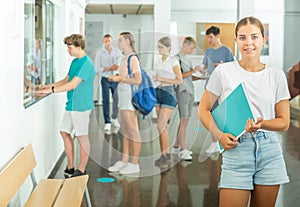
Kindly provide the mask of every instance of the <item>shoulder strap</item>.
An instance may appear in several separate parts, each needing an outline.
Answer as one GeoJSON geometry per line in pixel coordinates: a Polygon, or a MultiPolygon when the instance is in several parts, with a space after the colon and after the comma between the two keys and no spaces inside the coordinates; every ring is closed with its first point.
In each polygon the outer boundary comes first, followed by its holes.
{"type": "MultiPolygon", "coordinates": [[[[182,73],[183,73],[182,66],[182,62],[181,58],[179,54],[174,55],[177,56],[179,60],[180,68],[182,73]]],[[[193,69],[190,65],[190,70],[194,70],[193,69]]]]}
{"type": "Polygon", "coordinates": [[[177,56],[179,61],[180,69],[183,74],[182,65],[181,58],[179,54],[174,55],[177,56]]]}
{"type": "Polygon", "coordinates": [[[130,60],[132,56],[136,56],[138,59],[139,62],[139,56],[138,58],[137,54],[132,54],[130,55],[129,56],[127,60],[127,64],[128,74],[131,78],[130,64],[130,60]]]}
{"type": "MultiPolygon", "coordinates": [[[[139,57],[135,54],[132,54],[128,56],[127,63],[128,74],[131,79],[132,77],[132,76],[130,68],[130,60],[132,56],[134,56],[139,57]]],[[[132,86],[130,83],[132,91],[132,96],[134,93],[133,84],[132,86]]]]}
{"type": "Polygon", "coordinates": [[[130,54],[127,60],[127,64],[128,74],[131,78],[130,64],[130,61],[131,57],[135,54],[131,54],[131,56],[130,54]]]}

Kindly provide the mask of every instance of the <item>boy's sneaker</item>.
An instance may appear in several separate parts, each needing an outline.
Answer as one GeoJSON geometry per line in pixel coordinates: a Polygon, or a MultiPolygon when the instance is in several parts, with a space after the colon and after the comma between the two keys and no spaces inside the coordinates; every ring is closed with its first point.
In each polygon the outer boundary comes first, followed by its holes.
{"type": "Polygon", "coordinates": [[[66,169],[64,171],[64,177],[67,178],[73,177],[72,176],[75,170],[74,168],[68,169],[68,167],[66,167],[66,169]]]}
{"type": "Polygon", "coordinates": [[[118,172],[122,169],[126,167],[126,166],[129,164],[122,161],[119,161],[117,162],[112,166],[108,168],[108,171],[113,172],[118,172]]]}
{"type": "Polygon", "coordinates": [[[84,172],[79,171],[81,170],[76,169],[71,177],[75,177],[85,175],[86,173],[86,171],[84,172]]]}
{"type": "Polygon", "coordinates": [[[139,164],[136,164],[128,163],[126,167],[122,168],[119,173],[124,175],[125,173],[125,175],[130,174],[135,174],[140,172],[140,169],[139,164]]]}
{"type": "Polygon", "coordinates": [[[185,149],[184,149],[180,151],[179,154],[179,158],[182,160],[188,161],[192,161],[192,156],[190,155],[190,151],[189,151],[185,149]]]}
{"type": "Polygon", "coordinates": [[[118,119],[111,119],[111,124],[116,128],[120,128],[120,123],[119,125],[118,119]]]}
{"type": "Polygon", "coordinates": [[[110,133],[111,127],[111,123],[105,123],[104,130],[105,133],[110,133]]]}

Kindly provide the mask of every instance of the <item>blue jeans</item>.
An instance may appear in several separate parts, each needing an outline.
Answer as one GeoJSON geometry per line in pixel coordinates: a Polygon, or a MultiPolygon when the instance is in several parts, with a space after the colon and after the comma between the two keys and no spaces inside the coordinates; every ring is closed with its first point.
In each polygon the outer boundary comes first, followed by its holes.
{"type": "Polygon", "coordinates": [[[111,123],[110,116],[110,93],[109,95],[110,90],[111,90],[113,102],[112,105],[112,119],[116,119],[118,116],[118,91],[117,86],[118,88],[118,83],[109,81],[108,78],[102,77],[101,79],[102,97],[103,111],[104,119],[105,123],[111,123]]]}

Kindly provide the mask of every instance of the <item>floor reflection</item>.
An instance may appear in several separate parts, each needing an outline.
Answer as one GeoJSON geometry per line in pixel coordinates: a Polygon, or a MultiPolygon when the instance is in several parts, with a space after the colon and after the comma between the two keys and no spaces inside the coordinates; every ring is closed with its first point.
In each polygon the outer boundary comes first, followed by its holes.
{"type": "MultiPolygon", "coordinates": [[[[192,121],[188,126],[190,146],[193,152],[193,158],[192,162],[180,162],[176,156],[172,156],[172,167],[166,171],[162,171],[154,165],[154,160],[158,158],[159,154],[159,146],[155,124],[148,126],[149,120],[144,120],[140,123],[145,123],[143,133],[148,135],[143,141],[140,161],[141,169],[141,177],[132,177],[109,173],[106,169],[115,162],[120,159],[122,150],[122,135],[119,130],[109,134],[104,134],[102,129],[104,125],[100,108],[98,106],[92,117],[90,129],[91,150],[91,154],[87,169],[87,171],[90,176],[88,185],[93,206],[98,207],[118,206],[129,207],[141,206],[146,207],[175,206],[192,207],[217,207],[219,193],[218,186],[221,168],[221,156],[210,156],[203,162],[198,162],[198,157],[207,134],[197,120],[196,113],[193,114],[192,121]],[[102,177],[112,177],[116,180],[111,183],[101,183],[96,180],[102,177]]],[[[277,202],[276,207],[288,206],[293,207],[299,206],[300,202],[300,161],[300,134],[299,121],[292,120],[290,128],[288,132],[279,134],[286,163],[291,182],[281,187],[277,202]]],[[[170,137],[170,143],[174,140],[178,122],[174,121],[169,125],[170,137]]],[[[64,160],[57,172],[56,177],[63,177],[62,172],[66,164],[66,160],[64,160]]]]}

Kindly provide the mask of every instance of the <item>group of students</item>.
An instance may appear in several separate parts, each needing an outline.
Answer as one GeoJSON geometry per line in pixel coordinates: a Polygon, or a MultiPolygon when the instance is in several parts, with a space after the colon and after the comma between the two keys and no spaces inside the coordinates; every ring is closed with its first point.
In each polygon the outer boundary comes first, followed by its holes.
{"type": "MultiPolygon", "coordinates": [[[[200,66],[193,67],[192,61],[188,56],[193,52],[196,47],[196,41],[191,37],[186,37],[183,41],[180,52],[175,56],[170,56],[171,46],[171,39],[168,37],[164,37],[159,40],[157,44],[157,48],[161,57],[154,67],[154,75],[151,79],[155,82],[156,88],[157,104],[155,107],[158,121],[157,125],[158,127],[161,155],[160,159],[154,163],[160,167],[165,168],[169,166],[170,162],[170,158],[169,154],[177,154],[181,160],[192,161],[192,151],[186,150],[185,141],[186,131],[189,119],[191,116],[194,103],[194,85],[192,81],[197,77],[192,77],[193,73],[200,71],[211,74],[216,66],[214,63],[233,61],[233,57],[231,51],[220,42],[220,31],[218,27],[213,26],[207,30],[207,34],[210,44],[213,48],[209,49],[203,61],[204,67],[202,71],[200,66]],[[177,105],[179,111],[180,121],[174,146],[170,149],[167,125],[174,110],[177,105]]],[[[116,115],[117,96],[118,91],[121,97],[128,98],[119,100],[120,105],[126,103],[130,106],[123,108],[132,111],[134,109],[130,101],[127,100],[132,95],[128,91],[129,85],[125,91],[121,84],[119,91],[116,83],[121,82],[118,78],[114,77],[116,68],[120,71],[126,67],[119,67],[113,60],[119,59],[120,55],[112,49],[112,37],[107,33],[103,39],[103,48],[97,51],[95,61],[96,71],[100,71],[101,77],[103,111],[105,124],[104,129],[105,133],[109,131],[112,123],[114,127],[118,127],[115,123],[116,115]],[[109,120],[109,89],[111,90],[113,101],[113,106],[112,121],[109,120]],[[112,73],[107,76],[108,71],[112,73]]],[[[110,172],[131,173],[136,173],[140,170],[137,160],[128,164],[128,150],[125,148],[122,159],[109,168],[110,172]],[[124,168],[129,170],[122,170],[124,168]]],[[[127,126],[121,128],[127,144],[127,139],[132,137],[139,142],[140,136],[138,133],[138,129],[134,130],[127,126]],[[131,135],[127,132],[127,128],[131,130],[131,135]]],[[[133,61],[130,61],[130,69],[134,72],[139,69],[139,60],[135,57],[133,61]]],[[[135,53],[133,48],[126,56],[124,49],[124,62],[128,62],[127,57],[131,54],[135,53]]],[[[133,37],[129,39],[129,45],[134,46],[133,37]]],[[[139,144],[133,146],[141,148],[139,144]]],[[[133,147],[134,151],[140,152],[133,147]]],[[[134,123],[131,127],[137,126],[134,123]]],[[[119,110],[122,111],[121,105],[119,110]]],[[[137,118],[130,116],[131,118],[137,118]]]]}
{"type": "MultiPolygon", "coordinates": [[[[287,131],[290,123],[289,101],[290,97],[287,80],[283,71],[261,62],[260,57],[261,51],[266,40],[263,24],[256,17],[245,17],[238,22],[235,29],[235,41],[241,56],[240,60],[219,64],[211,75],[198,107],[198,116],[205,128],[211,133],[214,140],[219,142],[225,150],[222,155],[222,171],[220,181],[220,206],[247,206],[250,201],[250,206],[274,206],[276,201],[280,185],[289,182],[280,144],[274,131],[287,131]],[[245,122],[245,134],[238,139],[229,133],[224,133],[215,123],[211,114],[214,103],[223,100],[241,81],[245,83],[256,121],[250,119],[245,122]]],[[[158,41],[158,50],[161,56],[154,69],[156,72],[152,80],[160,83],[156,89],[157,99],[156,111],[158,118],[158,127],[161,152],[161,158],[157,161],[160,167],[167,167],[169,158],[168,152],[178,152],[181,157],[191,158],[191,152],[185,149],[184,141],[186,128],[191,112],[193,100],[193,87],[191,74],[201,69],[198,67],[192,68],[190,61],[185,59],[195,46],[194,40],[189,37],[185,39],[181,50],[177,57],[170,56],[171,42],[170,38],[164,37],[158,41]],[[177,103],[180,115],[180,124],[175,144],[170,151],[167,126],[168,121],[177,103]],[[179,85],[176,89],[173,85],[179,85]]],[[[84,174],[90,150],[88,135],[89,114],[94,107],[93,92],[95,72],[92,61],[85,53],[84,38],[80,35],[71,35],[63,40],[68,47],[70,55],[76,57],[71,64],[68,75],[62,80],[50,85],[41,85],[38,93],[50,93],[68,91],[66,109],[61,128],[61,134],[63,138],[68,162],[65,174],[72,177],[84,174]],[[74,167],[74,147],[71,135],[73,128],[80,144],[80,162],[75,171],[74,167]]],[[[138,161],[141,147],[141,138],[138,127],[137,113],[131,103],[131,85],[141,84],[140,61],[135,55],[130,60],[130,70],[133,77],[128,77],[127,64],[127,59],[131,54],[135,54],[133,34],[124,32],[119,35],[118,46],[125,56],[118,67],[119,74],[109,76],[109,81],[118,83],[119,97],[119,110],[124,143],[122,159],[107,169],[111,171],[126,174],[140,172],[138,161]]]]}
{"type": "MultiPolygon", "coordinates": [[[[184,39],[180,53],[175,56],[170,56],[171,46],[171,38],[164,37],[158,40],[157,47],[158,51],[161,56],[154,67],[154,75],[151,77],[156,86],[156,90],[157,103],[155,107],[157,118],[157,126],[159,134],[159,139],[161,154],[159,159],[155,161],[156,165],[162,168],[167,168],[170,164],[170,154],[178,154],[179,158],[188,161],[192,161],[192,152],[185,148],[185,140],[187,124],[191,116],[194,102],[194,87],[192,81],[192,74],[200,70],[200,66],[193,68],[191,60],[186,56],[192,53],[196,46],[195,40],[191,37],[187,37],[184,39]],[[177,104],[178,105],[180,120],[177,137],[173,147],[170,150],[167,125],[177,104]]],[[[120,102],[120,111],[125,110],[133,114],[128,118],[135,123],[133,125],[130,121],[131,126],[127,126],[127,122],[124,122],[121,114],[122,131],[124,138],[124,143],[134,143],[132,149],[132,161],[128,162],[130,151],[127,147],[123,148],[123,155],[121,160],[117,162],[112,166],[107,169],[112,172],[118,172],[122,174],[131,174],[140,172],[140,168],[138,163],[138,159],[141,145],[140,137],[135,110],[131,103],[131,95],[130,84],[124,90],[124,81],[120,77],[127,77],[128,71],[122,71],[122,68],[127,70],[127,66],[121,63],[119,71],[124,75],[111,76],[110,81],[115,82],[120,82],[119,95],[124,97],[120,102]]],[[[130,62],[130,68],[132,75],[140,71],[140,62],[136,55],[130,62]]],[[[127,64],[127,57],[131,54],[136,52],[131,49],[129,52],[123,51],[125,57],[123,61],[127,64]]],[[[128,44],[133,45],[131,37],[128,44]]],[[[139,73],[135,75],[140,80],[139,73]]],[[[119,49],[123,48],[119,44],[119,49]]]]}

